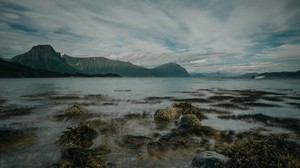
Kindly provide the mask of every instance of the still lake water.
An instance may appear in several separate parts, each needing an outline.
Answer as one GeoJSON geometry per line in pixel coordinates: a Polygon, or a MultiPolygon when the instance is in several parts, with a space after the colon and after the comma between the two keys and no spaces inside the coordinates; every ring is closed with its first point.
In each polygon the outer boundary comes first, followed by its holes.
{"type": "MultiPolygon", "coordinates": [[[[16,151],[0,154],[0,167],[44,167],[52,164],[58,161],[60,156],[60,150],[55,142],[63,131],[69,126],[75,124],[68,120],[59,121],[53,120],[54,115],[61,113],[69,106],[76,103],[81,104],[91,113],[94,114],[104,120],[109,120],[113,118],[120,118],[127,113],[141,113],[145,112],[152,116],[157,109],[165,108],[170,106],[174,99],[197,98],[207,98],[211,96],[222,94],[222,90],[255,90],[280,93],[285,97],[283,101],[278,102],[260,101],[279,105],[281,107],[253,107],[247,110],[229,110],[234,114],[245,114],[262,113],[271,116],[288,118],[296,118],[300,119],[300,112],[299,107],[292,106],[291,103],[300,103],[298,99],[294,99],[291,97],[300,97],[300,79],[265,79],[261,80],[245,79],[223,79],[201,78],[38,78],[32,79],[0,79],[0,99],[6,101],[2,106],[16,105],[34,107],[33,112],[27,115],[17,116],[7,118],[0,120],[0,128],[6,127],[18,129],[30,129],[34,128],[37,135],[37,142],[32,146],[16,151]],[[100,100],[88,100],[84,97],[89,95],[102,95],[104,98],[100,100]],[[158,97],[161,99],[154,101],[145,101],[150,97],[158,97]]],[[[263,123],[227,120],[222,120],[217,118],[217,114],[207,114],[208,118],[201,123],[219,130],[226,130],[245,131],[251,128],[264,127],[263,123]]],[[[154,128],[151,122],[145,126],[138,122],[131,122],[124,126],[124,134],[143,135],[147,136],[153,132],[154,128]]],[[[132,159],[130,155],[126,156],[126,151],[123,149],[123,155],[117,157],[124,157],[118,159],[111,157],[111,162],[117,162],[120,167],[134,166],[138,167],[142,165],[138,160],[132,159]]],[[[211,108],[218,102],[210,103],[195,102],[193,105],[200,108],[211,108]]],[[[290,131],[283,128],[271,127],[265,127],[272,132],[289,133],[290,131]]],[[[188,160],[179,160],[181,163],[177,163],[175,167],[180,167],[188,164],[188,160]]],[[[118,148],[115,153],[122,153],[122,149],[118,148]]],[[[165,162],[173,161],[171,158],[165,162]]]]}

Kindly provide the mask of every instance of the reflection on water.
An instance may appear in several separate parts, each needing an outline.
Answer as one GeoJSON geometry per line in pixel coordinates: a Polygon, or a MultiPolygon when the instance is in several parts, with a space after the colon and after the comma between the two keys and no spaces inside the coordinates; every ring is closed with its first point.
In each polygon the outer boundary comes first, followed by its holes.
{"type": "MultiPolygon", "coordinates": [[[[38,140],[34,145],[5,153],[0,155],[0,162],[2,167],[43,167],[57,162],[60,157],[60,150],[56,142],[60,134],[68,127],[76,124],[73,120],[65,119],[61,122],[54,119],[55,115],[63,113],[66,108],[73,104],[81,105],[94,115],[94,119],[100,119],[106,121],[123,118],[127,113],[138,114],[147,113],[150,117],[143,119],[130,119],[124,122],[119,135],[135,135],[153,137],[154,133],[162,135],[174,128],[174,122],[164,128],[159,130],[152,117],[156,110],[168,107],[176,99],[189,99],[198,100],[211,98],[207,102],[193,102],[194,105],[200,108],[223,110],[232,114],[247,114],[260,113],[271,116],[286,118],[300,118],[300,109],[290,103],[299,103],[300,91],[299,80],[259,80],[231,79],[223,79],[183,78],[53,78],[45,78],[43,79],[0,79],[0,85],[1,115],[14,105],[25,107],[32,110],[24,115],[15,114],[5,118],[1,118],[0,127],[7,127],[17,129],[34,129],[38,140]],[[232,104],[242,101],[241,92],[236,90],[255,90],[279,93],[279,95],[269,95],[265,93],[249,93],[245,96],[257,98],[254,102],[274,104],[280,107],[257,107],[248,105],[247,110],[233,109],[215,106],[221,103],[232,104]],[[264,99],[258,98],[258,94],[267,97],[264,99]]],[[[114,148],[107,159],[117,165],[132,166],[142,166],[146,163],[150,166],[156,166],[161,167],[165,166],[182,167],[186,166],[194,155],[194,151],[187,150],[175,151],[168,151],[160,162],[148,156],[142,151],[129,151],[125,148],[119,147],[115,141],[109,141],[114,148]]],[[[241,132],[253,128],[264,127],[271,132],[290,133],[293,132],[284,128],[272,127],[267,127],[261,122],[249,122],[238,120],[223,120],[216,117],[227,114],[207,113],[208,119],[203,121],[201,125],[206,125],[219,130],[233,130],[241,132]]],[[[100,135],[97,140],[108,139],[113,137],[100,135]]],[[[241,105],[246,106],[243,101],[241,105]]]]}

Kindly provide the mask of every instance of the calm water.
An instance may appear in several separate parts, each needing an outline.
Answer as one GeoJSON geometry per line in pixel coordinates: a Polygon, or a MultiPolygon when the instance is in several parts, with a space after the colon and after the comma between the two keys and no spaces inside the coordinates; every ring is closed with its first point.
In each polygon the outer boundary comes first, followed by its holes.
{"type": "MultiPolygon", "coordinates": [[[[0,128],[6,126],[18,129],[30,128],[34,128],[37,135],[37,142],[33,145],[24,149],[0,155],[0,167],[43,167],[56,163],[60,156],[59,149],[55,143],[62,131],[67,127],[73,124],[71,121],[57,121],[53,119],[53,115],[61,113],[69,106],[75,103],[80,103],[92,113],[104,120],[121,117],[128,113],[141,113],[146,112],[152,116],[157,109],[169,107],[173,101],[166,99],[153,102],[147,102],[144,98],[151,97],[196,98],[205,98],[215,95],[219,95],[218,91],[227,90],[259,90],[280,93],[284,94],[286,98],[282,101],[278,102],[266,102],[280,105],[280,107],[274,107],[270,108],[262,107],[254,107],[249,110],[230,110],[233,114],[246,113],[261,113],[276,117],[285,117],[300,118],[300,110],[288,103],[299,103],[298,99],[287,98],[292,97],[300,96],[300,80],[292,80],[282,79],[278,80],[226,79],[186,78],[47,78],[43,79],[0,79],[0,99],[7,100],[2,106],[15,105],[35,107],[30,115],[16,116],[0,120],[0,128]],[[104,99],[98,100],[87,100],[83,96],[92,95],[100,95],[104,95],[104,99]]],[[[217,118],[217,114],[208,114],[209,119],[203,121],[203,125],[210,126],[220,130],[227,130],[232,129],[238,131],[243,131],[251,128],[262,127],[262,123],[251,123],[242,121],[222,120],[217,118]]],[[[150,121],[146,125],[138,121],[124,124],[124,134],[144,135],[146,136],[152,133],[155,128],[154,124],[150,121]]],[[[121,153],[123,158],[115,159],[113,155],[109,159],[113,162],[117,162],[121,167],[134,165],[138,167],[141,163],[121,148],[118,148],[116,153],[121,153]]],[[[179,158],[175,167],[182,167],[187,165],[189,160],[179,158]]],[[[284,128],[266,127],[272,132],[290,132],[284,128]]],[[[192,103],[199,108],[212,108],[211,104],[207,103],[192,103]]],[[[167,162],[172,162],[172,156],[164,161],[167,162]]]]}

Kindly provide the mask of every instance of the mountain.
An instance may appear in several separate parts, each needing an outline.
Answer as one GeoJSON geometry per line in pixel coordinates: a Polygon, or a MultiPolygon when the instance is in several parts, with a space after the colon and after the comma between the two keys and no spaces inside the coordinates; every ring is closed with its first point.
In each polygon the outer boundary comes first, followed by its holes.
{"type": "Polygon", "coordinates": [[[265,76],[265,78],[300,78],[300,71],[296,71],[298,72],[272,72],[256,73],[247,73],[239,77],[244,78],[252,78],[254,76],[265,76]]]}
{"type": "Polygon", "coordinates": [[[248,73],[241,75],[240,78],[252,78],[253,76],[257,76],[260,74],[258,73],[248,73]]]}
{"type": "Polygon", "coordinates": [[[1,59],[0,60],[0,77],[63,77],[63,74],[57,72],[53,72],[45,70],[38,70],[28,67],[25,66],[18,63],[8,61],[1,59]]]}
{"type": "Polygon", "coordinates": [[[58,53],[49,45],[36,45],[38,46],[33,46],[29,51],[23,54],[15,56],[12,59],[13,62],[16,62],[29,67],[36,69],[41,69],[45,70],[58,72],[63,73],[74,73],[78,72],[77,70],[66,63],[65,64],[65,60],[61,57],[60,53],[58,53]]]}
{"type": "Polygon", "coordinates": [[[23,65],[18,63],[5,60],[0,58],[0,78],[6,78],[25,77],[120,77],[119,75],[115,74],[108,73],[108,74],[89,74],[75,73],[77,74],[69,73],[62,73],[50,71],[46,70],[34,69],[30,67],[27,67],[23,65]]]}
{"type": "Polygon", "coordinates": [[[139,77],[159,76],[163,76],[162,75],[158,73],[147,68],[135,65],[129,62],[125,62],[117,60],[112,60],[102,57],[92,57],[82,58],[72,57],[67,55],[63,55],[63,59],[67,62],[66,63],[83,73],[93,74],[98,73],[116,73],[122,75],[120,76],[139,77]]]}
{"type": "Polygon", "coordinates": [[[15,56],[11,59],[12,61],[34,69],[46,70],[51,71],[62,73],[77,74],[75,73],[88,74],[105,74],[109,73],[118,74],[122,76],[135,77],[150,77],[154,76],[158,77],[169,76],[189,76],[188,72],[184,68],[177,64],[173,63],[166,64],[152,69],[150,69],[140,66],[135,65],[129,62],[125,62],[117,60],[111,60],[107,58],[101,57],[91,57],[81,58],[73,57],[66,55],[61,56],[60,53],[56,52],[50,45],[38,45],[32,47],[29,51],[23,54],[15,56]]]}
{"type": "Polygon", "coordinates": [[[296,71],[298,72],[267,72],[259,74],[257,75],[260,76],[265,76],[267,78],[300,78],[300,71],[296,71]]]}
{"type": "Polygon", "coordinates": [[[175,63],[167,63],[169,64],[165,64],[151,69],[153,71],[163,75],[163,76],[172,77],[188,77],[190,76],[186,69],[175,63]]]}
{"type": "Polygon", "coordinates": [[[191,76],[196,77],[208,77],[217,78],[230,77],[220,72],[213,72],[211,73],[195,73],[191,74],[191,76]]]}

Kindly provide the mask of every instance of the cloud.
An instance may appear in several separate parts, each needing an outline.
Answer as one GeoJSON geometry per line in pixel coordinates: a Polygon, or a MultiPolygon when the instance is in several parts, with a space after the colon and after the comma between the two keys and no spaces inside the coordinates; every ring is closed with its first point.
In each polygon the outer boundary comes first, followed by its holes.
{"type": "MultiPolygon", "coordinates": [[[[30,49],[35,44],[51,44],[57,51],[79,57],[100,56],[132,62],[139,65],[150,67],[170,62],[175,62],[180,64],[191,71],[211,71],[215,70],[234,71],[238,70],[242,71],[254,70],[256,66],[258,71],[264,69],[257,65],[267,66],[272,71],[284,69],[291,61],[299,63],[298,47],[300,43],[300,2],[296,0],[269,0],[261,1],[257,0],[247,1],[230,0],[226,1],[206,0],[188,0],[184,1],[176,0],[155,1],[123,0],[112,1],[108,0],[90,1],[29,0],[15,1],[4,0],[0,2],[0,37],[0,55],[9,58],[15,55],[23,53],[30,49]],[[269,62],[277,62],[275,66],[269,62]]],[[[295,69],[300,68],[294,63],[289,69],[295,69]]]]}

